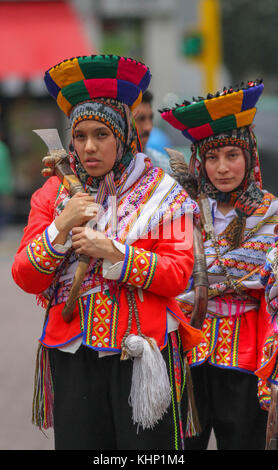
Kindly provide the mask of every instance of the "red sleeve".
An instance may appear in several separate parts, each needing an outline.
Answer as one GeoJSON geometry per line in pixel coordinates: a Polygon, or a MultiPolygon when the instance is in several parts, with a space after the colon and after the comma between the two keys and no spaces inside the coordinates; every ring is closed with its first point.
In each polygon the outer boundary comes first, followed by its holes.
{"type": "Polygon", "coordinates": [[[124,262],[121,274],[120,281],[136,287],[147,289],[158,295],[168,297],[175,297],[184,291],[191,276],[194,262],[192,221],[189,216],[184,216],[171,223],[170,228],[161,227],[158,235],[155,240],[151,240],[151,234],[148,238],[148,242],[142,240],[135,241],[135,246],[130,246],[126,245],[126,250],[124,262]],[[145,249],[149,242],[150,250],[145,249]]]}
{"type": "Polygon", "coordinates": [[[54,206],[58,190],[60,184],[58,178],[52,177],[39,189],[34,193],[31,199],[31,208],[27,225],[24,230],[24,234],[14,260],[12,267],[12,276],[17,285],[27,292],[37,294],[42,292],[50,286],[53,280],[54,274],[56,269],[62,261],[65,255],[54,250],[49,240],[47,229],[53,220],[54,206]]]}

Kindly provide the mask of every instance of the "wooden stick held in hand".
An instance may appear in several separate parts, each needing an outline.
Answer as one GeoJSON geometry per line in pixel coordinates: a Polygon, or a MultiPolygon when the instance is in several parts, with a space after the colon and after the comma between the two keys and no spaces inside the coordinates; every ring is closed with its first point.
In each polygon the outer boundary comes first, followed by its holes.
{"type": "MultiPolygon", "coordinates": [[[[195,298],[190,324],[196,328],[201,329],[207,312],[208,296],[208,278],[205,253],[202,237],[201,224],[199,220],[194,220],[193,229],[194,264],[193,273],[194,290],[195,298]]],[[[165,148],[170,158],[170,165],[173,172],[172,176],[185,188],[189,195],[195,201],[197,197],[197,186],[193,176],[190,172],[187,164],[182,153],[173,149],[165,148]]]]}
{"type": "MultiPolygon", "coordinates": [[[[78,192],[85,192],[84,188],[77,177],[72,170],[67,155],[63,154],[59,155],[59,151],[54,154],[44,157],[43,162],[46,167],[42,171],[43,176],[56,175],[68,191],[71,197],[78,192]]],[[[74,308],[79,295],[81,285],[85,276],[90,260],[88,256],[80,254],[78,266],[76,270],[69,296],[62,312],[62,315],[65,322],[69,323],[72,319],[74,308]]]]}

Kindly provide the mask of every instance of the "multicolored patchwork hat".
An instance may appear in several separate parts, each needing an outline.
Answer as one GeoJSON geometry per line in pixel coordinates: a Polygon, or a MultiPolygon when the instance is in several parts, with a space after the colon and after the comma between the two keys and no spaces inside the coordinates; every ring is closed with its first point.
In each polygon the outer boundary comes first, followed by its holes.
{"type": "Polygon", "coordinates": [[[210,94],[206,98],[193,99],[193,102],[186,101],[172,109],[166,109],[160,110],[162,118],[169,123],[175,128],[181,131],[184,136],[189,139],[192,143],[196,143],[204,139],[235,129],[250,126],[254,119],[256,112],[256,104],[263,91],[264,86],[261,80],[253,82],[249,82],[246,86],[236,90],[224,88],[222,93],[218,92],[214,95],[210,94]]]}
{"type": "Polygon", "coordinates": [[[62,62],[49,69],[45,74],[44,78],[47,89],[56,101],[61,110],[69,117],[73,107],[80,103],[102,97],[114,99],[129,106],[132,110],[141,102],[143,93],[148,87],[151,78],[151,74],[148,67],[142,63],[130,58],[121,57],[116,55],[93,55],[89,56],[82,56],[69,59],[62,62]]]}

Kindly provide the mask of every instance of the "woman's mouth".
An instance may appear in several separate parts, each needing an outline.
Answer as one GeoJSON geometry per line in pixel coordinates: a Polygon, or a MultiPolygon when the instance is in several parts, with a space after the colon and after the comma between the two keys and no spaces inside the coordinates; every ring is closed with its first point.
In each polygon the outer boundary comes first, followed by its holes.
{"type": "Polygon", "coordinates": [[[219,183],[222,184],[226,184],[232,182],[232,179],[230,178],[227,178],[223,179],[218,179],[217,181],[218,185],[219,183]]]}
{"type": "Polygon", "coordinates": [[[86,166],[90,168],[92,168],[96,166],[100,163],[100,161],[96,159],[89,159],[87,160],[86,161],[86,166]]]}

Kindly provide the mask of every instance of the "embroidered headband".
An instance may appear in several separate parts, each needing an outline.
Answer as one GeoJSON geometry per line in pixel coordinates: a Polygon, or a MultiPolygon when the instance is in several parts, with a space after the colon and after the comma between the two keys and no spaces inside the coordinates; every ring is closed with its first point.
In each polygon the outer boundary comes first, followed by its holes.
{"type": "Polygon", "coordinates": [[[144,91],[148,88],[151,78],[151,74],[149,68],[144,64],[133,59],[112,55],[93,55],[89,56],[81,56],[66,60],[49,69],[45,74],[44,78],[47,89],[56,101],[61,110],[69,117],[73,107],[86,101],[94,100],[101,97],[114,99],[129,106],[132,111],[141,102],[144,91]]]}
{"type": "Polygon", "coordinates": [[[247,125],[246,127],[242,127],[228,131],[203,139],[199,143],[199,153],[201,157],[206,154],[208,150],[226,146],[236,146],[241,148],[250,152],[252,151],[252,144],[250,132],[249,128],[247,125]]]}
{"type": "Polygon", "coordinates": [[[93,119],[102,123],[109,127],[115,136],[120,139],[123,143],[125,142],[126,124],[125,111],[123,105],[119,102],[112,99],[101,98],[93,101],[88,101],[80,104],[74,107],[70,115],[70,120],[72,132],[77,124],[81,121],[93,119]]]}
{"type": "Polygon", "coordinates": [[[193,143],[197,143],[207,138],[215,136],[222,133],[243,127],[250,126],[254,119],[256,112],[256,104],[263,91],[264,86],[261,80],[254,82],[248,82],[247,86],[235,91],[231,88],[229,89],[224,88],[222,93],[218,92],[214,95],[209,94],[206,99],[201,97],[197,100],[193,98],[192,102],[186,101],[172,109],[166,109],[160,110],[162,118],[169,123],[175,128],[181,131],[183,135],[193,143]]]}

